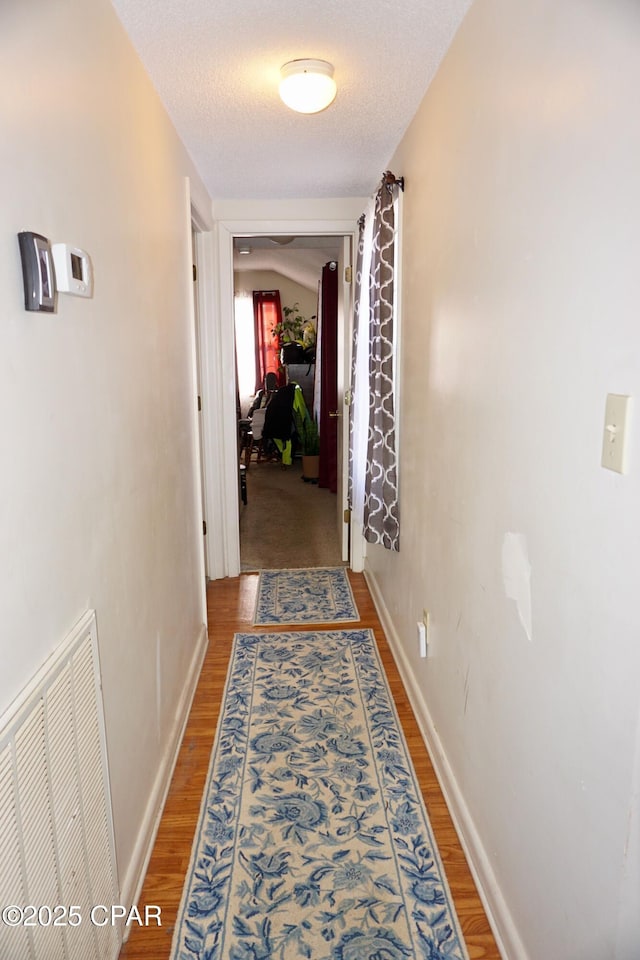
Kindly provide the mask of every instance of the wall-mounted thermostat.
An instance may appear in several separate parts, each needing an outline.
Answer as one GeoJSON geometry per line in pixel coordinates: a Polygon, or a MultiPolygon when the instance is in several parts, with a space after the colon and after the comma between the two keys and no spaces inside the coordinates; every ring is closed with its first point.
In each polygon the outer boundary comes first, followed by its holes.
{"type": "Polygon", "coordinates": [[[66,293],[78,296],[93,297],[93,272],[90,257],[85,251],[64,243],[54,243],[51,248],[55,267],[56,283],[57,292],[66,293]]]}

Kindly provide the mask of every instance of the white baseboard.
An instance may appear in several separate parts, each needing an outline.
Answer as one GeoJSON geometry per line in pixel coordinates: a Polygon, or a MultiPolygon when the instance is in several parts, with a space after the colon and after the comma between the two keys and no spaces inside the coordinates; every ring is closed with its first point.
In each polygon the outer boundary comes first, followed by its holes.
{"type": "MultiPolygon", "coordinates": [[[[207,626],[202,623],[180,701],[176,710],[175,723],[153,785],[128,870],[121,883],[121,903],[128,906],[138,903],[174,770],[178,757],[190,711],[208,644],[207,626]]],[[[125,930],[125,940],[130,931],[125,930]]]]}
{"type": "Polygon", "coordinates": [[[429,710],[409,663],[374,574],[365,569],[365,577],[375,606],[397,666],[437,777],[499,949],[504,960],[529,960],[493,871],[490,859],[481,841],[447,758],[429,710]]]}

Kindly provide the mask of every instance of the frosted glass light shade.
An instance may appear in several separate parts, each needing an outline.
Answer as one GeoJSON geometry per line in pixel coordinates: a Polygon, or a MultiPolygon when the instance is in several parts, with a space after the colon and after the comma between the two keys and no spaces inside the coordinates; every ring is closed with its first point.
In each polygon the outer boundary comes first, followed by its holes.
{"type": "Polygon", "coordinates": [[[281,98],[285,104],[295,111],[308,114],[318,112],[329,106],[335,98],[337,89],[333,76],[333,66],[326,61],[310,59],[301,59],[288,62],[281,67],[281,79],[279,89],[281,98]]]}

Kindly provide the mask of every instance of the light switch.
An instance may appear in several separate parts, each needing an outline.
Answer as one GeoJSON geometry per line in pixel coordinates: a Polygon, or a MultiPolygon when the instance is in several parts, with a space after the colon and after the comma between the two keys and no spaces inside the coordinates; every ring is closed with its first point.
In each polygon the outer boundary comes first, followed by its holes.
{"type": "Polygon", "coordinates": [[[602,454],[602,466],[619,473],[625,473],[625,450],[627,438],[626,436],[629,419],[631,400],[630,396],[608,394],[606,404],[602,454]]]}
{"type": "Polygon", "coordinates": [[[426,623],[418,621],[417,626],[420,658],[425,658],[427,655],[427,636],[426,623]]]}

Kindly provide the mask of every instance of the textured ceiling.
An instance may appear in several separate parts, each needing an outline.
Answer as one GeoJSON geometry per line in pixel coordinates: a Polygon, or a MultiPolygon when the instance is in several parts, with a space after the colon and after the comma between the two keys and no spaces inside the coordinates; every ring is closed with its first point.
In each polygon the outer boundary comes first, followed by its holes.
{"type": "Polygon", "coordinates": [[[235,0],[111,0],[213,199],[290,198],[366,196],[372,194],[472,0],[235,0]],[[334,104],[322,113],[309,116],[295,114],[282,104],[278,95],[279,66],[290,60],[307,57],[324,59],[334,63],[338,94],[334,104]]]}

